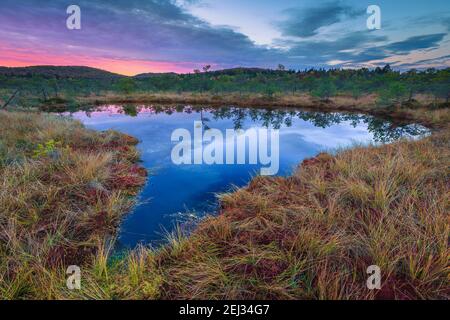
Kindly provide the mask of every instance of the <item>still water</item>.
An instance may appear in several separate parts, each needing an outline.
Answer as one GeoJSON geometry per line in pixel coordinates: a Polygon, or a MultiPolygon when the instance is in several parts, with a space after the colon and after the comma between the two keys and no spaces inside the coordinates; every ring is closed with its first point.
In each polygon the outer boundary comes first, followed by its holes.
{"type": "Polygon", "coordinates": [[[225,129],[238,129],[243,130],[263,128],[279,129],[279,168],[278,175],[289,175],[303,159],[313,156],[322,151],[332,152],[338,148],[349,147],[356,144],[387,143],[403,137],[409,138],[426,134],[426,129],[418,125],[396,125],[388,121],[368,116],[333,113],[324,113],[287,109],[251,109],[232,107],[213,109],[187,106],[171,107],[138,106],[130,105],[118,106],[110,105],[96,108],[92,110],[72,113],[73,117],[81,121],[89,128],[100,130],[114,129],[136,137],[140,142],[138,146],[141,153],[142,164],[150,171],[149,180],[139,196],[140,203],[123,221],[119,236],[119,247],[132,249],[137,243],[156,244],[163,239],[166,233],[172,231],[175,225],[193,216],[199,217],[207,213],[213,213],[216,207],[216,195],[247,184],[252,177],[258,173],[261,166],[248,164],[230,165],[205,164],[177,165],[172,162],[171,155],[172,149],[178,143],[170,141],[173,131],[181,128],[193,133],[195,121],[200,121],[204,130],[213,128],[225,133],[225,129]]]}

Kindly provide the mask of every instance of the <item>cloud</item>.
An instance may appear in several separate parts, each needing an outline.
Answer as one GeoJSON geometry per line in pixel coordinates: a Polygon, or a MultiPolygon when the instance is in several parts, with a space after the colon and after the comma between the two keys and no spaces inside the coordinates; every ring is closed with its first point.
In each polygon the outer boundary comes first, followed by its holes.
{"type": "Polygon", "coordinates": [[[202,0],[174,0],[174,4],[180,7],[198,6],[203,6],[201,7],[208,6],[203,0],[202,0]]]}
{"type": "Polygon", "coordinates": [[[340,2],[335,1],[323,4],[319,6],[304,8],[292,8],[283,11],[289,16],[286,20],[278,23],[278,26],[284,36],[303,37],[310,37],[318,34],[320,28],[332,25],[341,21],[345,18],[351,18],[356,17],[365,13],[363,10],[357,10],[340,2]]]}
{"type": "Polygon", "coordinates": [[[399,62],[395,63],[391,63],[394,67],[399,68],[403,70],[412,69],[410,68],[419,69],[423,69],[439,67],[450,67],[450,55],[446,55],[437,57],[434,58],[424,59],[416,61],[413,63],[401,63],[399,62]]]}
{"type": "Polygon", "coordinates": [[[446,17],[442,20],[442,24],[447,28],[447,31],[450,31],[450,17],[446,17]]]}
{"type": "MultiPolygon", "coordinates": [[[[439,47],[439,43],[447,35],[443,33],[417,36],[410,37],[402,41],[388,43],[388,37],[383,35],[378,35],[374,32],[366,31],[353,31],[338,39],[331,41],[310,39],[299,41],[289,41],[285,44],[290,45],[290,49],[286,51],[286,55],[290,58],[293,63],[314,65],[324,67],[331,65],[336,67],[349,66],[354,66],[381,60],[397,55],[407,55],[421,49],[431,49],[439,47]]],[[[444,60],[435,60],[434,62],[442,62],[445,67],[444,60]]],[[[383,65],[383,62],[378,63],[383,65]]],[[[371,64],[376,65],[376,62],[371,64]]]]}
{"type": "MultiPolygon", "coordinates": [[[[106,1],[77,0],[82,16],[82,30],[67,30],[65,26],[67,1],[59,0],[44,3],[37,0],[1,0],[0,5],[0,20],[2,24],[0,31],[0,64],[7,60],[10,65],[14,63],[14,51],[22,66],[28,61],[34,63],[42,58],[41,64],[52,64],[55,60],[77,65],[88,61],[90,66],[114,66],[114,70],[127,74],[126,67],[130,66],[128,73],[152,71],[152,69],[159,71],[182,71],[191,70],[205,64],[210,64],[217,68],[240,66],[274,67],[280,62],[290,68],[296,68],[358,65],[385,59],[394,55],[404,55],[417,50],[438,48],[447,33],[436,33],[410,37],[402,41],[390,43],[388,37],[382,33],[368,30],[350,30],[338,25],[339,33],[329,34],[329,30],[321,28],[341,22],[346,18],[359,16],[365,12],[336,1],[303,9],[291,9],[286,20],[279,23],[283,37],[274,41],[274,46],[270,47],[257,45],[246,35],[229,27],[213,25],[191,14],[184,8],[185,4],[197,5],[203,3],[196,0],[180,0],[128,0],[106,1]],[[28,56],[17,54],[27,52],[28,56]]],[[[443,26],[445,20],[442,16],[438,22],[443,26]]]]}
{"type": "Polygon", "coordinates": [[[443,40],[447,33],[438,33],[436,34],[422,35],[418,36],[414,36],[402,41],[392,43],[383,47],[385,49],[393,53],[402,55],[410,53],[412,51],[422,49],[430,49],[439,47],[439,42],[443,40]]]}
{"type": "Polygon", "coordinates": [[[443,26],[446,30],[446,31],[450,31],[450,15],[449,17],[450,12],[444,12],[434,12],[430,14],[430,13],[416,17],[412,18],[408,21],[408,25],[412,25],[411,24],[422,27],[426,27],[432,25],[439,25],[443,26]]]}
{"type": "Polygon", "coordinates": [[[326,66],[329,61],[336,60],[350,62],[363,62],[372,60],[385,58],[387,55],[384,51],[377,48],[376,45],[384,42],[388,40],[387,36],[380,35],[367,31],[353,31],[338,39],[333,41],[321,40],[304,40],[296,42],[291,42],[291,47],[286,53],[290,59],[299,63],[313,65],[319,65],[326,66]]]}
{"type": "Polygon", "coordinates": [[[64,54],[70,47],[70,52],[78,51],[81,55],[89,51],[104,58],[118,58],[129,57],[133,59],[145,59],[161,61],[185,61],[194,64],[213,63],[219,59],[222,65],[240,65],[259,64],[279,58],[279,51],[256,45],[245,35],[223,26],[214,26],[188,13],[173,1],[155,0],[140,1],[134,0],[107,2],[97,2],[85,0],[77,1],[81,9],[82,29],[78,31],[67,30],[65,26],[66,12],[66,1],[56,0],[50,4],[42,6],[39,1],[33,0],[24,1],[19,3],[8,0],[0,4],[0,20],[4,26],[0,32],[0,38],[16,44],[40,47],[45,46],[50,50],[64,54]]]}

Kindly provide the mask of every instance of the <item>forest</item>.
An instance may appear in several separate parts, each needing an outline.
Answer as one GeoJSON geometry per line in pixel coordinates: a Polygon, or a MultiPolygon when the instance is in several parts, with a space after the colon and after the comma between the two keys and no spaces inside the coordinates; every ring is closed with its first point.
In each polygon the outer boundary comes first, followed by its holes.
{"type": "Polygon", "coordinates": [[[165,73],[149,73],[128,77],[93,68],[83,67],[54,67],[0,68],[0,100],[4,103],[25,106],[55,100],[70,101],[79,97],[112,93],[127,95],[142,93],[207,93],[218,96],[231,93],[246,94],[262,94],[268,99],[279,96],[307,94],[322,100],[326,100],[335,96],[350,96],[356,100],[365,95],[376,94],[379,104],[389,104],[412,100],[416,94],[425,94],[431,96],[437,101],[444,101],[448,104],[450,93],[450,68],[442,69],[410,70],[405,72],[395,71],[388,65],[371,69],[330,69],[286,70],[282,64],[275,69],[238,68],[215,71],[210,71],[210,66],[204,66],[201,71],[197,69],[187,74],[165,73]]]}

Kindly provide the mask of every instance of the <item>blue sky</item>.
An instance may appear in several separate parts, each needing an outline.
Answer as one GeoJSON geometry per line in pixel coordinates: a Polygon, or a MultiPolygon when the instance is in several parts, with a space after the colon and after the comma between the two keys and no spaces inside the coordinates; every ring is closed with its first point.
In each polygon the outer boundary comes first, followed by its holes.
{"type": "Polygon", "coordinates": [[[300,69],[312,67],[374,67],[388,63],[398,69],[438,67],[450,67],[450,1],[440,0],[350,1],[330,0],[325,1],[297,0],[125,0],[110,1],[76,0],[69,2],[62,0],[43,1],[33,0],[2,0],[0,4],[0,65],[15,66],[48,64],[63,65],[87,65],[125,74],[168,71],[188,72],[205,64],[210,64],[216,69],[240,66],[255,67],[276,67],[280,62],[289,68],[300,69]],[[65,22],[67,16],[66,9],[69,4],[77,4],[81,9],[82,30],[67,30],[65,22]],[[378,5],[381,10],[381,30],[368,30],[366,26],[367,15],[366,10],[369,5],[378,5]]]}

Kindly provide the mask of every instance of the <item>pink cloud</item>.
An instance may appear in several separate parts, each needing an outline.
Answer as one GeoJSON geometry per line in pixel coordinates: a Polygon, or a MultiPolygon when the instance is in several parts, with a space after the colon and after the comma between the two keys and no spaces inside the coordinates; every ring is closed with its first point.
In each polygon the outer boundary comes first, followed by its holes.
{"type": "Polygon", "coordinates": [[[195,68],[199,65],[188,62],[151,61],[151,60],[117,58],[102,57],[82,55],[70,54],[53,54],[40,50],[31,50],[20,48],[15,48],[9,47],[3,43],[0,43],[0,65],[10,67],[18,67],[42,65],[69,66],[86,66],[98,68],[112,72],[127,75],[135,75],[140,73],[155,72],[170,72],[185,73],[190,72],[195,68]]]}

